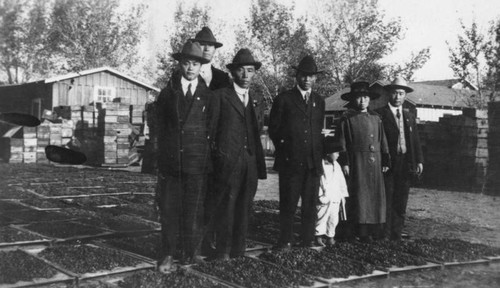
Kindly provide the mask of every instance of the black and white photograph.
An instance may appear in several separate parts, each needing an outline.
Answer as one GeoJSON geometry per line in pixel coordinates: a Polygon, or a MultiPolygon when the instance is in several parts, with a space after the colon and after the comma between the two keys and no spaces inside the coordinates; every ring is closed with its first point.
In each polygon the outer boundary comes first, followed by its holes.
{"type": "Polygon", "coordinates": [[[333,287],[361,288],[500,287],[500,1],[493,0],[0,0],[0,288],[23,287],[80,288],[333,287]]]}

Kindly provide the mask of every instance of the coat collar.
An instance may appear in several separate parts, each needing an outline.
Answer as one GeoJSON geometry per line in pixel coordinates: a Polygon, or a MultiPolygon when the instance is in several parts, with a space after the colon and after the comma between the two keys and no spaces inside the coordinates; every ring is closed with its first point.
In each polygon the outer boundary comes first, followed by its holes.
{"type": "MultiPolygon", "coordinates": [[[[392,125],[399,130],[399,127],[397,123],[394,115],[389,105],[389,104],[385,106],[385,114],[387,114],[383,116],[386,118],[388,118],[388,120],[391,124],[392,125]]],[[[400,110],[402,111],[403,119],[405,127],[409,126],[409,114],[407,110],[403,108],[400,110]]]]}
{"type": "MultiPolygon", "coordinates": [[[[304,103],[303,97],[301,93],[296,86],[292,90],[292,97],[291,97],[296,106],[305,114],[307,114],[307,108],[308,108],[304,103]]],[[[309,104],[313,101],[312,92],[311,92],[309,104]]]]}
{"type": "MultiPolygon", "coordinates": [[[[241,101],[233,87],[228,88],[228,90],[229,93],[227,93],[226,97],[231,104],[239,114],[243,117],[244,117],[244,111],[245,107],[241,101]]],[[[249,100],[248,105],[251,105],[252,102],[251,97],[249,94],[249,100]]]]}

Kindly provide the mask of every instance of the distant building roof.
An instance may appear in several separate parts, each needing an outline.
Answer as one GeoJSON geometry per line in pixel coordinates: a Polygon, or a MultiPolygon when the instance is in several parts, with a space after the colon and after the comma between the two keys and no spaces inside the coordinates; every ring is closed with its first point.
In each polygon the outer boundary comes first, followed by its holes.
{"type": "Polygon", "coordinates": [[[478,90],[478,87],[470,82],[466,80],[462,82],[458,79],[446,79],[442,80],[433,80],[425,81],[413,82],[415,83],[432,85],[437,86],[442,86],[455,89],[465,89],[478,90]]]}
{"type": "MultiPolygon", "coordinates": [[[[468,107],[467,103],[464,99],[475,96],[478,92],[468,89],[453,89],[443,85],[433,85],[420,82],[414,82],[409,84],[414,90],[412,93],[407,94],[407,101],[417,106],[432,106],[454,108],[463,108],[468,107]]],[[[347,109],[344,106],[348,103],[340,98],[341,95],[350,91],[350,88],[344,88],[344,89],[325,99],[325,107],[326,111],[342,111],[347,109]]],[[[389,82],[380,80],[372,83],[371,88],[380,88],[390,83],[389,82]]]]}
{"type": "Polygon", "coordinates": [[[73,78],[77,77],[106,71],[112,74],[119,76],[146,88],[159,92],[161,90],[154,86],[150,85],[131,77],[124,74],[112,68],[108,67],[99,67],[101,68],[96,68],[67,74],[53,77],[44,80],[38,81],[34,81],[37,82],[52,83],[73,78]]]}

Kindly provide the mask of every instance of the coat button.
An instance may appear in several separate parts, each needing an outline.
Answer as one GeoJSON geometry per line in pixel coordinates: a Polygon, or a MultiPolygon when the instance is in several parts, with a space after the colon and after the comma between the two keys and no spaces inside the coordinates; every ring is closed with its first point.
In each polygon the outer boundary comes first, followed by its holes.
{"type": "Polygon", "coordinates": [[[370,134],[370,137],[373,138],[375,136],[372,134],[370,134]]]}
{"type": "Polygon", "coordinates": [[[371,156],[370,158],[369,156],[369,161],[370,163],[374,163],[375,161],[375,157],[371,156]]]}
{"type": "Polygon", "coordinates": [[[306,133],[308,133],[308,130],[303,131],[306,133]]]}
{"type": "Polygon", "coordinates": [[[375,151],[375,147],[373,145],[369,145],[369,149],[372,153],[373,152],[375,151]]]}

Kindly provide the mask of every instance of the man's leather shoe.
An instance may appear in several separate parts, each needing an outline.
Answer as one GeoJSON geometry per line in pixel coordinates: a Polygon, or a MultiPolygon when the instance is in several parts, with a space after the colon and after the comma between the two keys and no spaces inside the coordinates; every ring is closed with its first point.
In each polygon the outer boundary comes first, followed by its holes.
{"type": "Polygon", "coordinates": [[[190,265],[191,264],[202,264],[206,263],[206,262],[202,256],[198,255],[191,257],[190,265]]]}
{"type": "Polygon", "coordinates": [[[326,246],[324,241],[322,237],[321,236],[317,236],[315,240],[315,246],[320,247],[324,247],[326,246]]]}
{"type": "Polygon", "coordinates": [[[292,244],[289,242],[285,242],[287,243],[282,243],[278,244],[276,248],[279,250],[284,251],[286,251],[291,250],[292,244]]]}
{"type": "Polygon", "coordinates": [[[329,246],[333,246],[335,243],[335,241],[333,237],[328,237],[327,242],[326,240],[326,245],[329,246]]]}
{"type": "Polygon", "coordinates": [[[174,261],[173,260],[173,256],[166,256],[163,260],[158,267],[158,270],[160,273],[167,274],[171,272],[175,271],[174,261]]]}
{"type": "Polygon", "coordinates": [[[218,254],[216,257],[217,260],[222,260],[226,261],[230,259],[230,257],[228,253],[221,253],[223,254],[218,254]]]}
{"type": "Polygon", "coordinates": [[[301,246],[304,247],[310,248],[315,247],[317,247],[317,244],[316,246],[314,241],[304,241],[306,242],[302,242],[301,246]]]}
{"type": "Polygon", "coordinates": [[[370,236],[364,236],[360,237],[360,242],[363,243],[369,244],[373,243],[373,238],[370,236]]]}

